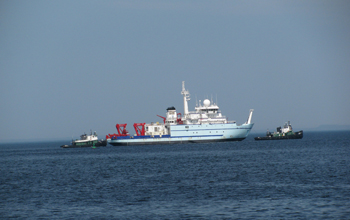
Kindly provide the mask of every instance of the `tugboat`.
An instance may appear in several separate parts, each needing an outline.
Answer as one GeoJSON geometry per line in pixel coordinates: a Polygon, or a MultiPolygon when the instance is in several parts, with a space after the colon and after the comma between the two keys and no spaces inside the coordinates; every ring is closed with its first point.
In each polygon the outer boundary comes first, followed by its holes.
{"type": "Polygon", "coordinates": [[[171,107],[167,108],[166,117],[156,115],[163,119],[163,123],[135,123],[134,127],[136,134],[131,136],[126,129],[126,124],[117,124],[116,127],[119,134],[110,134],[106,135],[107,142],[113,146],[128,145],[162,144],[193,143],[204,142],[242,141],[248,136],[254,124],[251,122],[253,111],[251,108],[248,118],[246,122],[242,124],[238,124],[234,121],[230,121],[224,116],[222,114],[217,105],[211,100],[205,99],[202,104],[200,99],[199,101],[199,105],[197,104],[194,111],[188,111],[188,102],[190,99],[189,91],[185,89],[185,83],[183,80],[181,93],[183,96],[184,110],[184,114],[177,113],[175,107],[171,107]]]}
{"type": "Polygon", "coordinates": [[[72,140],[72,144],[70,145],[63,145],[60,147],[65,148],[72,148],[89,147],[98,147],[105,146],[107,145],[107,141],[102,139],[103,140],[98,140],[98,136],[97,138],[96,130],[93,135],[91,130],[91,134],[89,135],[84,134],[80,136],[80,139],[72,140]]]}
{"type": "Polygon", "coordinates": [[[303,137],[303,130],[301,130],[297,132],[293,132],[292,127],[290,123],[290,121],[289,120],[287,124],[286,122],[283,128],[279,127],[277,127],[277,131],[273,133],[272,133],[268,131],[266,132],[266,136],[264,137],[256,137],[253,139],[258,140],[272,140],[291,139],[302,139],[303,137]]]}

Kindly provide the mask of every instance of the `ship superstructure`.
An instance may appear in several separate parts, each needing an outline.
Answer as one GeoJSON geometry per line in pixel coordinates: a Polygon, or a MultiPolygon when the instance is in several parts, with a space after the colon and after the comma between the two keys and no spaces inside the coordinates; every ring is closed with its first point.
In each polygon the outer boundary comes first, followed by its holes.
{"type": "Polygon", "coordinates": [[[163,119],[163,123],[152,123],[148,124],[144,123],[135,123],[134,127],[136,134],[131,136],[126,129],[126,124],[117,124],[116,127],[119,134],[110,134],[106,136],[107,142],[113,145],[131,145],[154,144],[170,144],[175,143],[198,142],[239,141],[241,141],[247,137],[254,124],[251,122],[253,110],[251,108],[247,121],[243,124],[237,125],[235,121],[228,121],[226,117],[223,116],[217,104],[213,103],[208,99],[206,99],[195,107],[195,111],[188,111],[188,101],[190,101],[190,95],[189,91],[185,89],[185,82],[182,82],[182,91],[184,107],[184,114],[177,113],[175,106],[167,108],[166,117],[159,116],[163,119]]]}

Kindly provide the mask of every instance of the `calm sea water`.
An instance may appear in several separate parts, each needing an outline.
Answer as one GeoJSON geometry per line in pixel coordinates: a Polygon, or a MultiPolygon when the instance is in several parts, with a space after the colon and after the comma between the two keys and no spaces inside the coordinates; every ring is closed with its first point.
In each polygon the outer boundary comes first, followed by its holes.
{"type": "Polygon", "coordinates": [[[0,144],[0,218],[47,219],[189,219],[197,218],[202,219],[350,219],[350,130],[340,132],[305,132],[303,140],[261,141],[253,141],[253,135],[241,142],[198,144],[117,147],[109,146],[102,148],[62,149],[58,146],[69,142],[51,142],[8,144],[0,144]]]}

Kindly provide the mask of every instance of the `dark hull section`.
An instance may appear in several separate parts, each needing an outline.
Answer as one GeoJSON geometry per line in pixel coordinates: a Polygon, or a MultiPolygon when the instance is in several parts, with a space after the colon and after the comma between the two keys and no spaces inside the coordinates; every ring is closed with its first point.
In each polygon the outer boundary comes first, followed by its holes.
{"type": "Polygon", "coordinates": [[[143,141],[137,142],[113,142],[108,143],[114,146],[124,146],[143,145],[159,145],[163,144],[164,145],[173,144],[177,144],[196,143],[203,143],[220,142],[239,141],[241,141],[245,139],[246,138],[237,138],[233,139],[229,139],[211,140],[204,140],[192,141],[194,140],[188,141],[163,141],[145,142],[141,142],[143,141]]]}
{"type": "Polygon", "coordinates": [[[63,145],[60,147],[65,148],[77,148],[92,147],[103,147],[107,146],[107,141],[105,140],[101,141],[96,142],[98,143],[93,144],[77,145],[63,145]]]}
{"type": "Polygon", "coordinates": [[[256,140],[277,140],[294,139],[302,139],[303,137],[303,132],[302,130],[297,132],[296,131],[293,135],[277,136],[272,136],[258,137],[253,138],[256,140]]]}

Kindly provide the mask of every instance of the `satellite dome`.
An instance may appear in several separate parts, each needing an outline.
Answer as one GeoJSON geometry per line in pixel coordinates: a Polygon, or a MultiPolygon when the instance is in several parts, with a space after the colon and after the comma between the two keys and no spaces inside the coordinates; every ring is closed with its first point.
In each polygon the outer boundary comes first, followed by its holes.
{"type": "Polygon", "coordinates": [[[210,106],[210,100],[209,99],[205,99],[203,102],[204,106],[206,107],[210,106]]]}

